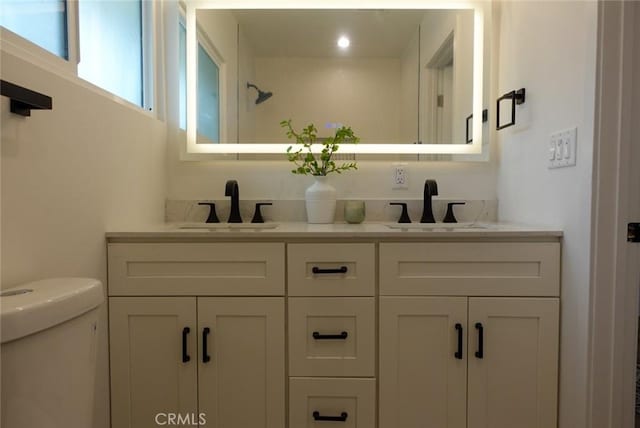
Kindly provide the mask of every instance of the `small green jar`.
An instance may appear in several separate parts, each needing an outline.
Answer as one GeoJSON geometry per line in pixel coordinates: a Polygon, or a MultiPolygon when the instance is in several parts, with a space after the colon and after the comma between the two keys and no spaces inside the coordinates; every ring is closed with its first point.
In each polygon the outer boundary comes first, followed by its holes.
{"type": "Polygon", "coordinates": [[[346,222],[352,224],[358,224],[363,222],[365,218],[365,201],[359,201],[353,200],[351,201],[345,201],[344,208],[344,217],[346,222]]]}

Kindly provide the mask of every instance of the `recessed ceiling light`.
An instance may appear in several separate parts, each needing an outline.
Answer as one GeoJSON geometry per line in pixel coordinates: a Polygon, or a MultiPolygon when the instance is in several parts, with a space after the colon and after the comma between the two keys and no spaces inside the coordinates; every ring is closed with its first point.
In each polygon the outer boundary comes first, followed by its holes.
{"type": "Polygon", "coordinates": [[[340,48],[345,49],[349,47],[350,45],[350,41],[347,37],[343,36],[342,36],[338,39],[337,44],[340,48]]]}

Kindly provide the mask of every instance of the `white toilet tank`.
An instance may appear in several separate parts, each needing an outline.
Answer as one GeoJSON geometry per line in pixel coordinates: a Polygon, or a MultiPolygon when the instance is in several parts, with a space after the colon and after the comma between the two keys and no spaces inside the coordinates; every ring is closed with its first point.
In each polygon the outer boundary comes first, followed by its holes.
{"type": "Polygon", "coordinates": [[[99,280],[83,278],[59,278],[38,281],[2,291],[0,295],[1,361],[1,428],[90,428],[92,423],[98,325],[98,308],[104,301],[102,285],[99,280]]]}

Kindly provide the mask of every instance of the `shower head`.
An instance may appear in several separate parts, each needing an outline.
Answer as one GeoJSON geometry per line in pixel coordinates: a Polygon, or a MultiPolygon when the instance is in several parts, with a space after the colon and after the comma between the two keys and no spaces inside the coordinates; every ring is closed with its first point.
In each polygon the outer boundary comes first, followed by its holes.
{"type": "Polygon", "coordinates": [[[255,102],[257,104],[259,104],[265,101],[271,97],[273,95],[272,92],[265,92],[259,91],[258,97],[255,102]]]}
{"type": "Polygon", "coordinates": [[[251,83],[247,82],[247,88],[253,87],[254,88],[258,91],[258,97],[255,102],[255,104],[260,104],[268,99],[273,95],[272,92],[265,92],[261,90],[255,85],[251,83]]]}

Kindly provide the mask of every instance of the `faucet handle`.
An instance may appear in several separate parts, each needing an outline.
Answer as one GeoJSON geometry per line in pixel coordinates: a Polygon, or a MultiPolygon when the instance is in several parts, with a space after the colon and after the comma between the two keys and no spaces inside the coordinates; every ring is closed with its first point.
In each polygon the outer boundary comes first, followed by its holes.
{"type": "Polygon", "coordinates": [[[400,217],[398,221],[398,223],[411,223],[411,220],[408,214],[407,207],[407,203],[397,203],[391,202],[393,203],[389,203],[389,205],[397,205],[402,207],[402,212],[400,217]]]}
{"type": "Polygon", "coordinates": [[[199,202],[198,205],[209,206],[210,208],[209,214],[206,223],[220,223],[220,222],[217,216],[215,207],[215,203],[211,202],[199,202]]]}
{"type": "Polygon", "coordinates": [[[256,203],[255,206],[255,210],[254,215],[251,221],[251,223],[264,223],[264,220],[262,216],[261,210],[261,206],[269,206],[273,205],[272,202],[263,202],[261,203],[256,203]]]}
{"type": "Polygon", "coordinates": [[[456,205],[464,205],[467,203],[465,202],[451,202],[447,204],[447,209],[446,214],[443,220],[443,223],[457,223],[457,220],[454,214],[453,207],[456,205]]]}

